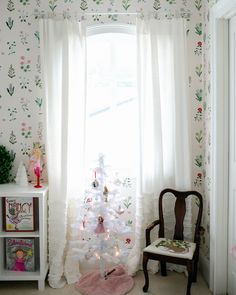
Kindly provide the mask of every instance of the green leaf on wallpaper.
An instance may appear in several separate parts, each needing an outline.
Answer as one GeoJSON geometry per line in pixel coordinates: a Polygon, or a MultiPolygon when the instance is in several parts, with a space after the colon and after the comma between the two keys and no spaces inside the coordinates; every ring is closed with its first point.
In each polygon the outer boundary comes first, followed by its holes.
{"type": "Polygon", "coordinates": [[[7,91],[11,97],[14,93],[15,88],[10,82],[8,89],[7,87],[7,91]]]}
{"type": "Polygon", "coordinates": [[[112,20],[113,21],[117,21],[118,19],[118,14],[108,14],[108,19],[112,20]]]}
{"type": "Polygon", "coordinates": [[[23,156],[26,155],[26,156],[30,156],[31,154],[31,146],[26,144],[27,143],[21,143],[21,151],[23,156]]]}
{"type": "Polygon", "coordinates": [[[203,71],[203,67],[201,63],[200,65],[195,67],[195,72],[200,79],[201,76],[203,71]]]}
{"type": "Polygon", "coordinates": [[[165,0],[170,4],[176,4],[176,0],[165,0]]]}
{"type": "Polygon", "coordinates": [[[80,9],[84,11],[87,9],[88,9],[88,7],[87,0],[82,0],[80,5],[80,9]]]}
{"type": "Polygon", "coordinates": [[[15,135],[13,131],[11,131],[10,138],[9,139],[9,143],[13,144],[17,143],[16,135],[15,135]]]}
{"type": "Polygon", "coordinates": [[[197,89],[195,93],[196,97],[196,98],[200,103],[202,101],[203,91],[202,89],[197,89]]]}
{"type": "Polygon", "coordinates": [[[195,33],[200,36],[201,34],[202,36],[202,23],[197,23],[195,26],[195,33]]]}
{"type": "Polygon", "coordinates": [[[207,87],[208,91],[209,95],[211,91],[211,83],[209,82],[207,87]]]}
{"type": "Polygon", "coordinates": [[[202,0],[195,0],[195,6],[197,9],[197,10],[201,11],[200,10],[202,6],[202,0]]]}
{"type": "Polygon", "coordinates": [[[57,0],[49,0],[49,6],[52,11],[54,11],[57,6],[56,4],[57,0]]]}
{"type": "Polygon", "coordinates": [[[40,36],[39,31],[36,31],[34,34],[34,36],[38,39],[36,40],[40,41],[40,36]]]}
{"type": "Polygon", "coordinates": [[[201,168],[203,163],[203,159],[202,155],[197,155],[195,159],[195,165],[200,168],[200,166],[201,168]]]}
{"type": "Polygon", "coordinates": [[[155,0],[153,4],[153,7],[157,12],[160,8],[161,10],[161,7],[160,0],[155,0]]]}
{"type": "Polygon", "coordinates": [[[38,98],[38,96],[35,100],[35,101],[39,108],[43,107],[42,106],[43,100],[42,98],[38,98]]]}
{"type": "Polygon", "coordinates": [[[102,4],[103,4],[103,0],[93,0],[97,5],[102,4]]]}
{"type": "Polygon", "coordinates": [[[195,139],[196,139],[198,143],[202,143],[201,142],[203,138],[203,132],[201,129],[200,131],[195,133],[195,139]]]}
{"type": "Polygon", "coordinates": [[[15,70],[12,65],[13,64],[11,64],[8,71],[8,77],[13,78],[17,75],[15,75],[15,70]]]}
{"type": "Polygon", "coordinates": [[[131,6],[130,0],[122,0],[122,4],[123,8],[127,11],[130,6],[131,6]]]}
{"type": "Polygon", "coordinates": [[[35,75],[35,85],[39,87],[40,88],[42,88],[42,82],[41,78],[37,75],[36,77],[35,75]]]}
{"type": "Polygon", "coordinates": [[[101,14],[94,14],[92,15],[93,21],[99,21],[101,16],[101,14]]]}
{"type": "Polygon", "coordinates": [[[8,1],[7,9],[10,11],[16,10],[15,9],[14,2],[11,0],[8,1]]]}
{"type": "Polygon", "coordinates": [[[9,41],[7,43],[9,51],[8,54],[9,55],[17,53],[15,52],[16,42],[14,41],[10,43],[9,41]]]}
{"type": "Polygon", "coordinates": [[[9,115],[10,119],[9,120],[10,122],[16,120],[17,109],[15,107],[13,108],[8,108],[9,115]]]}
{"type": "Polygon", "coordinates": [[[24,6],[29,5],[29,0],[20,0],[20,4],[21,2],[24,6]]]}
{"type": "Polygon", "coordinates": [[[8,20],[6,22],[7,27],[11,30],[13,26],[14,22],[14,20],[10,17],[8,17],[8,20]]]}

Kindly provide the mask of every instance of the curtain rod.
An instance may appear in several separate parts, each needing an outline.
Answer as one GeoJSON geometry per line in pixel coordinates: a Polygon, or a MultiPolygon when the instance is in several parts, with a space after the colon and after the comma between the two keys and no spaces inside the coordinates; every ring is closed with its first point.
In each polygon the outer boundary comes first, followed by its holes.
{"type": "Polygon", "coordinates": [[[47,15],[60,16],[72,15],[76,16],[91,15],[98,15],[96,14],[103,15],[140,15],[144,13],[138,12],[101,12],[97,11],[91,12],[78,12],[72,13],[74,12],[65,11],[62,13],[58,13],[50,12],[46,13],[44,12],[36,11],[36,12],[32,14],[35,16],[43,16],[47,15]]]}
{"type": "Polygon", "coordinates": [[[96,14],[103,15],[112,15],[110,14],[118,15],[137,15],[142,13],[138,12],[99,12],[95,11],[97,12],[78,13],[78,14],[85,15],[92,15],[96,14]]]}
{"type": "Polygon", "coordinates": [[[77,16],[83,16],[104,15],[135,15],[139,16],[152,15],[168,15],[168,14],[180,16],[185,17],[189,17],[191,14],[191,12],[187,10],[188,11],[179,11],[175,10],[177,11],[165,11],[161,13],[159,13],[155,11],[146,13],[144,12],[101,12],[97,11],[91,12],[77,12],[65,11],[61,13],[57,14],[59,13],[50,12],[46,13],[43,11],[36,11],[32,14],[36,17],[43,17],[47,16],[52,17],[52,16],[56,17],[60,17],[60,16],[64,17],[68,17],[72,16],[76,17],[77,16]]]}

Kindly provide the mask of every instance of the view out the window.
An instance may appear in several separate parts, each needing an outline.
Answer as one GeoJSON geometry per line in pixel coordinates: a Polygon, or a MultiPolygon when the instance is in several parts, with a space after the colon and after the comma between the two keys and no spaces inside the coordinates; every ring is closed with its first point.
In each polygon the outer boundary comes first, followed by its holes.
{"type": "Polygon", "coordinates": [[[137,88],[136,77],[137,73],[136,66],[136,38],[134,34],[122,33],[112,33],[101,33],[88,36],[87,41],[87,107],[86,158],[88,167],[93,167],[99,153],[104,153],[106,163],[110,165],[121,173],[130,176],[135,175],[137,162],[137,121],[137,88]]]}

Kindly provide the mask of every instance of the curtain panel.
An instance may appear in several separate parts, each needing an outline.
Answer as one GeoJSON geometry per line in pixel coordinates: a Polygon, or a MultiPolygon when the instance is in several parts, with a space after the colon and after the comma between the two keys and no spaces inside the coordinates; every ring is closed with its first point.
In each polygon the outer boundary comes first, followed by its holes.
{"type": "Polygon", "coordinates": [[[83,25],[77,21],[45,19],[40,19],[40,38],[41,62],[44,79],[46,102],[46,148],[48,172],[49,192],[49,261],[50,265],[49,278],[49,283],[53,288],[62,287],[66,282],[74,282],[78,280],[79,274],[79,269],[78,262],[69,259],[68,247],[69,233],[67,225],[68,215],[68,210],[71,200],[83,196],[84,155],[85,119],[85,49],[85,35],[83,25]],[[66,266],[70,264],[69,268],[66,266]]]}
{"type": "MultiPolygon", "coordinates": [[[[137,19],[138,84],[139,118],[139,165],[138,182],[136,201],[135,245],[131,253],[128,261],[129,271],[131,274],[138,270],[142,248],[145,246],[145,229],[147,225],[158,217],[158,199],[160,191],[164,188],[170,187],[182,190],[191,188],[191,159],[190,122],[189,118],[190,110],[188,100],[188,88],[186,30],[184,19],[158,20],[157,19],[137,19]]],[[[191,238],[192,228],[191,202],[187,204],[188,213],[185,218],[185,236],[191,238]]],[[[167,220],[166,225],[170,232],[174,217],[173,212],[171,209],[172,203],[166,204],[167,214],[167,220]]],[[[156,265],[152,266],[153,271],[157,270],[156,265]]]]}

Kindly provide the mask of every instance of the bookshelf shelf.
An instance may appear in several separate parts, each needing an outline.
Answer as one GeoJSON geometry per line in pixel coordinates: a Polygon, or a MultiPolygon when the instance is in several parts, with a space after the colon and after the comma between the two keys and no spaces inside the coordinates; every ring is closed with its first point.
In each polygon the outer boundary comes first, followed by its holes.
{"type": "Polygon", "coordinates": [[[25,187],[20,187],[19,185],[10,183],[12,184],[0,184],[0,257],[4,257],[0,261],[0,281],[30,281],[34,280],[38,281],[38,290],[44,290],[45,286],[45,280],[48,270],[48,261],[47,238],[47,207],[48,189],[47,185],[39,189],[34,188],[32,184],[25,187]],[[5,217],[4,204],[5,198],[11,198],[12,196],[16,201],[25,198],[31,200],[34,198],[35,204],[35,208],[34,212],[35,218],[35,226],[33,231],[5,231],[4,221],[5,217]],[[17,241],[21,240],[25,241],[27,240],[34,241],[34,246],[33,250],[34,254],[34,271],[17,271],[9,270],[7,266],[6,251],[6,244],[9,240],[14,242],[14,238],[17,241]]]}

